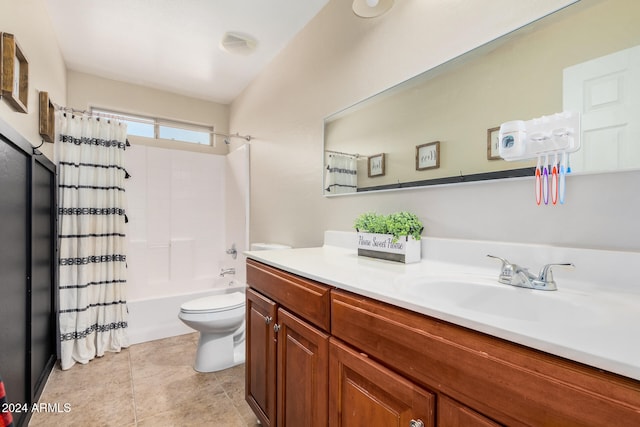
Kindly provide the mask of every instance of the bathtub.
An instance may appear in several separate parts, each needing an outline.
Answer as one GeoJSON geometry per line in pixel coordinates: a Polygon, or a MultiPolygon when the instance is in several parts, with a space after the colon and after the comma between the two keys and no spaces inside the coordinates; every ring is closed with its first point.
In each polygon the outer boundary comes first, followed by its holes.
{"type": "Polygon", "coordinates": [[[181,304],[193,299],[214,295],[240,291],[244,292],[246,285],[236,280],[229,280],[222,284],[210,289],[195,292],[128,301],[128,326],[127,331],[130,345],[174,336],[197,332],[184,324],[178,317],[181,304]]]}

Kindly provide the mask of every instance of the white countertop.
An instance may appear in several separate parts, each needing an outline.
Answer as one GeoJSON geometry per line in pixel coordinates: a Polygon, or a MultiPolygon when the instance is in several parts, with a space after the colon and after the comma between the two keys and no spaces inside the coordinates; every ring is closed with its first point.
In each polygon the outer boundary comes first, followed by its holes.
{"type": "Polygon", "coordinates": [[[630,270],[640,258],[638,253],[615,252],[445,239],[423,239],[423,260],[415,264],[405,264],[357,256],[355,245],[351,245],[352,233],[338,233],[338,238],[326,237],[323,247],[244,252],[247,257],[298,275],[381,301],[605,370],[640,380],[640,289],[637,282],[629,283],[634,277],[625,275],[625,270],[618,271],[618,263],[630,270]],[[574,262],[577,268],[571,272],[554,272],[559,291],[543,291],[517,288],[497,283],[500,263],[485,257],[487,253],[506,257],[519,264],[538,268],[548,262],[574,262]],[[432,282],[470,279],[481,284],[476,286],[491,302],[476,298],[470,302],[464,289],[458,293],[451,287],[423,285],[424,278],[432,282]],[[497,313],[482,308],[485,303],[501,312],[497,313]]]}

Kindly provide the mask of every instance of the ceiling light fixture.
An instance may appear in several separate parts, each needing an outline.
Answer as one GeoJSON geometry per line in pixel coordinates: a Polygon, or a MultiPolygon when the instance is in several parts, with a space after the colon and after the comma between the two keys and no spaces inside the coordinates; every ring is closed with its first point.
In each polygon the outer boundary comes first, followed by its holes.
{"type": "Polygon", "coordinates": [[[254,52],[258,44],[256,39],[248,34],[237,32],[226,32],[223,37],[220,44],[220,48],[230,53],[248,55],[254,52]]]}
{"type": "Polygon", "coordinates": [[[387,12],[394,5],[394,0],[354,0],[352,6],[353,12],[358,16],[364,18],[371,18],[380,16],[387,12]]]}

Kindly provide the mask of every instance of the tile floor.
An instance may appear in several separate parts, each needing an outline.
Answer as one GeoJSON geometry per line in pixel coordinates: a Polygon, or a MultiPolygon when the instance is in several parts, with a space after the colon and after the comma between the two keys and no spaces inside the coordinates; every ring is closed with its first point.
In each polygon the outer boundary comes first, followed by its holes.
{"type": "Polygon", "coordinates": [[[56,366],[51,374],[38,403],[59,404],[60,412],[42,412],[33,414],[29,426],[126,426],[208,426],[223,427],[258,426],[256,418],[244,400],[244,365],[213,373],[198,373],[192,369],[199,334],[194,333],[155,341],[133,345],[119,353],[107,353],[104,357],[95,359],[86,365],[77,364],[69,370],[63,372],[56,366]],[[68,404],[70,411],[64,412],[64,404],[68,404]]]}

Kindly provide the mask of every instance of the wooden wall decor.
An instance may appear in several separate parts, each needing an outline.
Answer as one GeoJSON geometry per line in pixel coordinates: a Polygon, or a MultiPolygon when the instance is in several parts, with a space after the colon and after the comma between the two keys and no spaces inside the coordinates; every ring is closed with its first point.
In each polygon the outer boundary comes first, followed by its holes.
{"type": "Polygon", "coordinates": [[[5,33],[1,33],[1,48],[2,68],[0,85],[2,95],[15,110],[27,114],[28,106],[28,62],[24,54],[17,43],[13,34],[5,33]]]}
{"type": "Polygon", "coordinates": [[[436,141],[429,143],[423,144],[416,146],[416,170],[420,171],[425,170],[439,168],[440,164],[440,141],[436,141]]]}
{"type": "Polygon", "coordinates": [[[54,143],[55,125],[54,106],[50,99],[49,100],[48,92],[42,91],[39,94],[39,132],[45,142],[54,143]]]}
{"type": "Polygon", "coordinates": [[[381,153],[368,157],[368,177],[372,177],[383,176],[385,175],[385,153],[381,153]]]}

